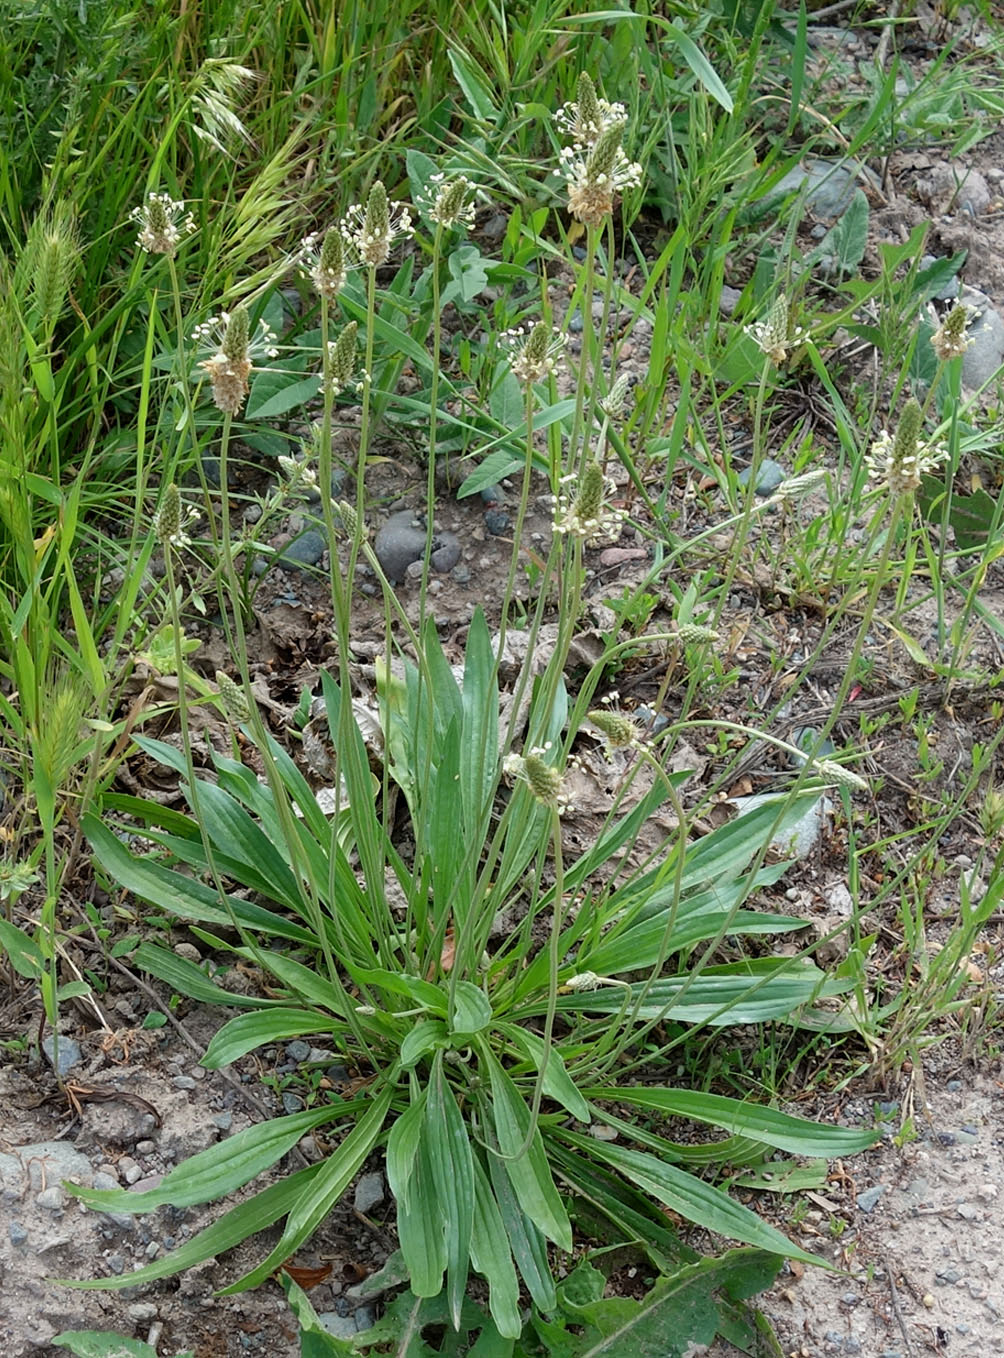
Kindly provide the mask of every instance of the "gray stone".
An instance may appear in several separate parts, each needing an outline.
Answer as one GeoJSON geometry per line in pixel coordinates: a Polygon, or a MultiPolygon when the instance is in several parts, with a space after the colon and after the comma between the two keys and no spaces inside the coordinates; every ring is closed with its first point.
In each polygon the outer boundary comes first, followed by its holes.
{"type": "Polygon", "coordinates": [[[977,389],[992,381],[1004,363],[1004,321],[988,297],[975,289],[965,288],[961,297],[962,302],[975,309],[977,313],[967,328],[967,336],[972,342],[962,357],[962,379],[965,386],[971,389],[977,389]]]}
{"type": "Polygon", "coordinates": [[[370,1329],[376,1322],[376,1314],[373,1308],[368,1306],[361,1306],[354,1313],[354,1320],[357,1327],[360,1332],[370,1329]]]}
{"type": "Polygon", "coordinates": [[[863,172],[863,167],[855,164],[836,164],[817,159],[808,159],[788,172],[769,192],[769,200],[779,202],[800,190],[804,191],[805,209],[817,216],[825,218],[837,218],[850,206],[857,183],[863,172]]]}
{"type": "Polygon", "coordinates": [[[196,1086],[196,1082],[193,1077],[185,1075],[179,1075],[172,1078],[171,1083],[173,1087],[179,1090],[193,1090],[196,1086]]]}
{"type": "Polygon", "coordinates": [[[385,1192],[383,1173],[377,1172],[362,1174],[355,1188],[354,1202],[355,1210],[364,1214],[370,1211],[384,1200],[385,1192]]]}
{"type": "Polygon", "coordinates": [[[25,1227],[21,1223],[14,1221],[10,1221],[8,1229],[9,1237],[12,1245],[19,1246],[25,1243],[28,1237],[28,1233],[25,1227]]]}
{"type": "Polygon", "coordinates": [[[485,526],[489,533],[495,536],[500,536],[508,532],[512,525],[512,521],[508,513],[501,509],[493,508],[485,511],[483,518],[485,526]]]}
{"type": "MultiPolygon", "coordinates": [[[[57,1074],[61,1078],[82,1061],[82,1054],[80,1046],[73,1038],[60,1034],[59,1036],[57,1057],[58,1061],[57,1074]]],[[[50,1034],[42,1039],[42,1049],[51,1064],[54,1064],[54,1036],[50,1034]]]]}
{"type": "Polygon", "coordinates": [[[291,1115],[303,1111],[305,1106],[302,1098],[295,1094],[285,1091],[282,1095],[282,1105],[285,1112],[291,1115]]]}
{"type": "Polygon", "coordinates": [[[721,314],[725,316],[731,316],[734,312],[742,295],[741,291],[726,285],[722,285],[719,297],[719,309],[721,314]]]}
{"type": "Polygon", "coordinates": [[[336,1311],[318,1313],[318,1320],[322,1328],[328,1333],[337,1338],[350,1339],[360,1330],[353,1317],[339,1315],[336,1311]]]}
{"type": "Polygon", "coordinates": [[[290,1061],[297,1063],[306,1061],[310,1058],[311,1050],[309,1043],[299,1039],[289,1042],[286,1046],[286,1054],[290,1061]]]}
{"type": "MultiPolygon", "coordinates": [[[[773,459],[767,457],[759,465],[754,487],[755,493],[758,497],[768,497],[784,481],[786,473],[783,467],[773,459]]],[[[752,466],[744,469],[738,474],[737,480],[742,487],[748,486],[753,470],[752,466]]]]}
{"type": "Polygon", "coordinates": [[[120,1186],[116,1177],[105,1173],[98,1172],[94,1175],[92,1188],[102,1191],[107,1191],[116,1189],[120,1186]]]}
{"type": "Polygon", "coordinates": [[[0,1176],[5,1186],[23,1189],[26,1176],[30,1190],[37,1192],[70,1177],[87,1188],[93,1184],[93,1171],[89,1160],[70,1143],[65,1141],[49,1141],[30,1144],[17,1148],[13,1155],[0,1157],[0,1176]]]}
{"type": "Polygon", "coordinates": [[[155,1303],[147,1302],[134,1302],[127,1307],[127,1313],[130,1318],[137,1323],[149,1322],[156,1319],[158,1309],[155,1303]]]}
{"type": "MultiPolygon", "coordinates": [[[[824,825],[828,820],[832,811],[832,803],[828,797],[820,797],[813,801],[796,821],[775,835],[770,845],[780,854],[801,860],[809,856],[818,842],[824,825]]],[[[776,801],[776,795],[765,793],[731,799],[731,804],[736,807],[740,816],[747,814],[765,803],[776,801]]]]}
{"type": "Polygon", "coordinates": [[[51,1185],[37,1194],[35,1199],[36,1203],[40,1208],[54,1212],[62,1213],[65,1203],[65,1195],[60,1185],[51,1185]]]}
{"type": "Polygon", "coordinates": [[[232,1112],[224,1112],[219,1114],[214,1115],[212,1119],[213,1124],[222,1131],[229,1131],[232,1125],[233,1117],[232,1112]]]}
{"type": "Polygon", "coordinates": [[[291,541],[281,552],[276,563],[282,568],[303,571],[320,563],[327,548],[327,541],[324,535],[312,529],[302,533],[291,541]]]}
{"type": "Polygon", "coordinates": [[[113,1253],[107,1256],[106,1262],[111,1273],[116,1275],[120,1275],[124,1272],[125,1266],[125,1261],[122,1255],[117,1253],[113,1253]]]}
{"type": "Polygon", "coordinates": [[[872,1212],[887,1189],[884,1184],[878,1184],[867,1189],[857,1195],[856,1202],[858,1209],[867,1214],[872,1212]]]}
{"type": "MultiPolygon", "coordinates": [[[[423,519],[410,510],[403,510],[392,515],[378,532],[374,544],[374,550],[384,572],[391,583],[398,583],[407,578],[409,567],[421,561],[425,554],[427,533],[423,519]]],[[[434,571],[447,573],[459,562],[461,553],[459,541],[453,533],[436,531],[433,536],[430,563],[434,571]]]]}

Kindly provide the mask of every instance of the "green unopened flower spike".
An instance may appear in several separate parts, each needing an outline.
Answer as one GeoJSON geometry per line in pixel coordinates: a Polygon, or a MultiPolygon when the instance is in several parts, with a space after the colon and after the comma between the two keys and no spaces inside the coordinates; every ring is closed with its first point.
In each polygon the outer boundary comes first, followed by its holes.
{"type": "Polygon", "coordinates": [[[234,681],[225,671],[217,670],[215,676],[225,715],[232,724],[237,725],[250,720],[251,710],[244,688],[234,681]]]}
{"type": "Polygon", "coordinates": [[[625,410],[627,397],[630,387],[630,375],[622,372],[617,378],[604,398],[600,400],[599,405],[601,410],[609,419],[618,420],[623,416],[625,410]]]}
{"type": "Polygon", "coordinates": [[[171,483],[165,489],[161,503],[154,517],[153,530],[155,538],[162,546],[177,545],[181,534],[181,526],[182,518],[180,493],[176,484],[171,483]]]}
{"type": "Polygon", "coordinates": [[[841,786],[851,791],[860,791],[867,790],[868,786],[867,782],[857,774],[836,762],[831,760],[817,760],[814,765],[815,771],[826,781],[837,786],[841,786]]]}
{"type": "Polygon", "coordinates": [[[328,360],[327,379],[332,395],[337,396],[352,380],[356,354],[356,340],[358,327],[356,321],[351,321],[344,327],[337,340],[328,344],[328,360]]]}
{"type": "MultiPolygon", "coordinates": [[[[355,536],[358,526],[358,517],[356,508],[346,500],[340,500],[333,505],[335,523],[340,528],[346,537],[351,538],[355,536]]],[[[366,529],[364,524],[362,536],[366,537],[366,529]]]]}
{"type": "Polygon", "coordinates": [[[544,746],[531,748],[524,756],[509,754],[503,762],[503,771],[507,778],[525,783],[537,801],[563,815],[568,809],[563,774],[546,759],[552,745],[548,742],[544,746]]]}
{"type": "Polygon", "coordinates": [[[681,623],[676,626],[676,634],[684,645],[710,643],[719,640],[719,633],[711,627],[692,623],[681,623]]]}

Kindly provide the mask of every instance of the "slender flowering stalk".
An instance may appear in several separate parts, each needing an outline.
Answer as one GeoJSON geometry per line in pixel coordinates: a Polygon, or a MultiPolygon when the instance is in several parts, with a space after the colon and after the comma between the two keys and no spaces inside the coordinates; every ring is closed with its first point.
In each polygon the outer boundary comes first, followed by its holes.
{"type": "Polygon", "coordinates": [[[372,185],[365,208],[355,204],[348,209],[341,229],[362,264],[375,268],[385,263],[395,240],[413,235],[412,219],[407,205],[389,204],[384,184],[378,180],[372,185]]]}
{"type": "Polygon", "coordinates": [[[808,332],[803,328],[793,324],[788,299],[782,292],[774,301],[765,320],[747,325],[744,331],[754,339],[763,354],[779,367],[801,348],[808,336],[808,332]]]}
{"type": "Polygon", "coordinates": [[[339,227],[333,226],[328,229],[322,239],[317,232],[303,238],[297,260],[301,272],[309,279],[318,295],[330,302],[335,300],[345,283],[347,271],[345,240],[339,227]]]}
{"type": "Polygon", "coordinates": [[[503,344],[511,353],[510,364],[514,376],[528,388],[554,373],[565,348],[565,339],[544,322],[538,322],[529,333],[522,326],[505,331],[500,337],[503,344]]]}
{"type": "Polygon", "coordinates": [[[894,438],[884,429],[874,442],[864,460],[871,480],[885,483],[894,495],[913,494],[920,487],[923,476],[933,471],[948,458],[948,450],[942,446],[925,445],[921,442],[922,424],[922,411],[918,402],[912,397],[904,407],[894,438]]]}
{"type": "Polygon", "coordinates": [[[590,76],[584,72],[579,76],[576,100],[563,105],[555,115],[555,120],[563,133],[571,138],[576,145],[583,147],[592,147],[607,128],[613,123],[624,124],[628,120],[624,105],[620,103],[611,103],[599,97],[590,76]]]}
{"type": "Polygon", "coordinates": [[[568,208],[573,217],[588,227],[600,227],[613,210],[615,196],[625,188],[640,186],[642,175],[641,165],[629,161],[621,145],[626,121],[612,118],[591,147],[576,146],[563,148],[559,154],[559,172],[566,181],[568,188],[568,208]]]}
{"type": "Polygon", "coordinates": [[[242,306],[231,313],[222,312],[196,328],[192,336],[199,344],[215,351],[198,365],[210,376],[214,403],[223,413],[238,414],[248,394],[248,378],[260,357],[275,358],[279,352],[275,346],[276,336],[263,321],[259,321],[254,335],[250,335],[248,315],[242,306]]]}
{"type": "Polygon", "coordinates": [[[599,463],[591,456],[580,474],[572,473],[560,479],[563,486],[578,485],[578,490],[573,499],[568,489],[559,493],[555,508],[554,532],[580,538],[588,545],[594,546],[606,542],[615,542],[619,537],[626,514],[624,510],[606,504],[607,497],[617,491],[613,479],[605,475],[599,463]]]}
{"type": "Polygon", "coordinates": [[[968,348],[975,343],[975,339],[966,333],[968,326],[977,314],[975,309],[961,303],[956,303],[945,318],[941,326],[932,334],[930,342],[938,359],[944,361],[963,356],[968,348]]]}
{"type": "Polygon", "coordinates": [[[160,254],[173,258],[184,238],[195,231],[195,222],[190,212],[186,212],[184,202],[172,200],[168,194],[151,193],[143,204],[133,209],[129,218],[139,226],[137,245],[147,253],[160,254]]]}

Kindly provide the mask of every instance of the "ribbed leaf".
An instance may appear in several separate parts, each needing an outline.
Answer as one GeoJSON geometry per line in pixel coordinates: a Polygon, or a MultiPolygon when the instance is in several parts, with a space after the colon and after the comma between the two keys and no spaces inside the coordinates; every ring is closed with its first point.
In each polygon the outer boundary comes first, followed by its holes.
{"type": "Polygon", "coordinates": [[[142,942],[133,954],[133,963],[140,970],[148,972],[170,986],[172,990],[204,1003],[258,1010],[274,1007],[282,1002],[227,991],[213,983],[197,965],[153,943],[142,942]]]}
{"type": "Polygon", "coordinates": [[[648,1153],[594,1140],[564,1129],[555,1131],[561,1139],[591,1156],[614,1167],[631,1183],[639,1187],[685,1219],[728,1238],[787,1257],[825,1266],[827,1261],[805,1252],[750,1210],[735,1202],[722,1191],[648,1153]]]}
{"type": "Polygon", "coordinates": [[[397,1221],[399,1241],[409,1275],[412,1290],[418,1297],[433,1297],[439,1295],[448,1259],[444,1213],[437,1194],[424,1115],[418,1134],[418,1144],[406,1200],[398,1199],[397,1221]]]}
{"type": "Polygon", "coordinates": [[[486,1048],[482,1048],[489,1072],[495,1128],[503,1165],[522,1209],[546,1236],[565,1251],[572,1251],[572,1234],[568,1217],[554,1184],[544,1150],[539,1128],[532,1125],[531,1112],[519,1091],[500,1064],[486,1048]]]}
{"type": "Polygon", "coordinates": [[[464,1121],[453,1093],[444,1076],[442,1053],[438,1053],[434,1062],[428,1092],[426,1126],[434,1183],[445,1224],[447,1255],[447,1297],[454,1326],[459,1329],[461,1308],[466,1292],[474,1214],[474,1179],[471,1148],[464,1121]]]}
{"type": "Polygon", "coordinates": [[[499,695],[490,635],[483,611],[478,607],[468,630],[462,695],[463,731],[460,766],[464,836],[467,841],[482,834],[483,816],[493,794],[497,772],[499,732],[499,695]]]}
{"type": "Polygon", "coordinates": [[[554,1281],[550,1271],[546,1242],[541,1232],[522,1210],[502,1161],[490,1152],[486,1158],[491,1185],[504,1225],[506,1238],[510,1246],[519,1272],[535,1304],[543,1311],[551,1312],[556,1304],[554,1281]]]}
{"type": "Polygon", "coordinates": [[[475,1154],[473,1161],[475,1206],[470,1251],[471,1264],[489,1283],[490,1311],[501,1336],[515,1339],[520,1336],[522,1325],[519,1309],[519,1285],[503,1219],[480,1156],[475,1154]]]}
{"type": "MultiPolygon", "coordinates": [[[[587,1123],[591,1120],[591,1114],[583,1095],[569,1076],[563,1060],[556,1047],[552,1046],[548,1052],[543,1084],[545,1094],[559,1103],[578,1120],[587,1123]]],[[[537,1034],[516,1025],[500,1023],[496,1025],[512,1044],[522,1051],[538,1072],[543,1061],[545,1049],[544,1041],[537,1034]]]]}
{"type": "Polygon", "coordinates": [[[71,1288],[95,1290],[112,1290],[141,1285],[182,1272],[237,1245],[250,1236],[271,1226],[289,1211],[290,1206],[320,1170],[321,1165],[314,1165],[292,1174],[229,1211],[217,1222],[200,1232],[180,1247],[138,1270],[94,1280],[59,1279],[59,1284],[71,1288]]]}
{"type": "Polygon", "coordinates": [[[450,1026],[451,1033],[459,1036],[472,1035],[484,1029],[491,1021],[493,1014],[491,1003],[480,987],[471,982],[458,981],[455,988],[453,1017],[450,1026]]]}
{"type": "Polygon", "coordinates": [[[379,1138],[393,1096],[393,1088],[389,1083],[370,1100],[369,1109],[334,1151],[321,1164],[318,1174],[290,1208],[281,1239],[264,1261],[220,1294],[225,1295],[249,1289],[261,1283],[308,1239],[338,1201],[379,1138]]]}
{"type": "Polygon", "coordinates": [[[201,1064],[211,1071],[230,1064],[249,1051],[268,1043],[319,1033],[329,1033],[344,1027],[342,1021],[326,1018],[313,1010],[284,1007],[242,1015],[226,1023],[212,1038],[201,1064]]]}
{"type": "Polygon", "coordinates": [[[618,1086],[606,1089],[594,1088],[585,1092],[590,1099],[609,1100],[655,1110],[668,1116],[679,1116],[721,1127],[731,1132],[793,1154],[830,1158],[858,1153],[875,1143],[879,1133],[871,1130],[840,1127],[818,1123],[789,1115],[772,1108],[693,1090],[618,1086]]]}
{"type": "Polygon", "coordinates": [[[338,1103],[316,1108],[256,1125],[232,1136],[192,1156],[169,1172],[155,1189],[137,1194],[125,1189],[97,1190],[67,1184],[67,1190],[90,1207],[105,1211],[143,1213],[168,1204],[179,1208],[217,1200],[243,1186],[277,1162],[307,1132],[327,1121],[343,1116],[355,1106],[338,1103]]]}
{"type": "Polygon", "coordinates": [[[420,1146],[421,1132],[425,1117],[426,1091],[422,1091],[397,1118],[391,1128],[387,1142],[385,1167],[389,1186],[397,1202],[408,1207],[411,1200],[411,1183],[420,1146]]]}

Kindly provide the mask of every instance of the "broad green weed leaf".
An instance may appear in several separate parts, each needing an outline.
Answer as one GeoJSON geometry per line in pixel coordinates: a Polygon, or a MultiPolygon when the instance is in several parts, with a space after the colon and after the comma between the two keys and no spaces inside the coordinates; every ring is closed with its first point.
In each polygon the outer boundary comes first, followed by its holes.
{"type": "Polygon", "coordinates": [[[410,1187],[420,1145],[421,1130],[425,1117],[426,1092],[422,1091],[396,1119],[389,1133],[386,1152],[386,1170],[388,1183],[396,1201],[407,1208],[410,1204],[410,1187]]]}
{"type": "Polygon", "coordinates": [[[474,1268],[485,1277],[489,1285],[490,1311],[501,1335],[515,1339],[519,1337],[522,1327],[519,1309],[519,1285],[503,1219],[479,1154],[474,1154],[473,1162],[475,1206],[470,1251],[471,1262],[474,1268]]]}
{"type": "Polygon", "coordinates": [[[468,981],[458,981],[455,986],[453,1015],[450,1030],[452,1034],[462,1036],[475,1034],[488,1026],[492,1018],[492,1007],[488,998],[478,986],[468,981]]]}
{"type": "MultiPolygon", "coordinates": [[[[157,1358],[156,1350],[146,1342],[108,1332],[82,1331],[67,1331],[53,1337],[50,1342],[55,1346],[68,1349],[78,1358],[157,1358]]],[[[184,1354],[178,1354],[176,1358],[193,1358],[191,1351],[184,1354]]]]}
{"type": "Polygon", "coordinates": [[[399,1240],[409,1274],[412,1289],[418,1297],[434,1297],[440,1294],[448,1259],[444,1212],[437,1193],[426,1121],[424,1116],[418,1131],[418,1141],[407,1198],[397,1200],[397,1223],[399,1240]]]}

